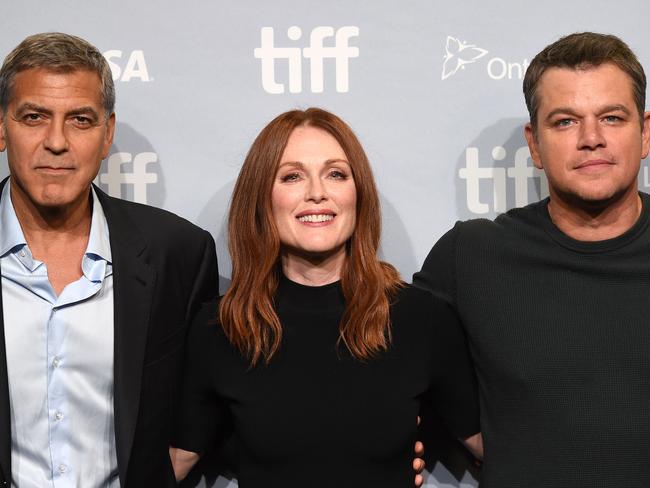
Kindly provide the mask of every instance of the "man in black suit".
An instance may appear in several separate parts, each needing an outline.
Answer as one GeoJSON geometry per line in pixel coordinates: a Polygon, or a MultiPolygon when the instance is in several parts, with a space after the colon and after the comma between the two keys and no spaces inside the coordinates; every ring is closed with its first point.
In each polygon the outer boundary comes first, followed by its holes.
{"type": "Polygon", "coordinates": [[[0,268],[2,277],[0,299],[0,483],[24,487],[58,486],[109,487],[175,486],[167,449],[175,404],[179,365],[187,323],[198,304],[217,293],[217,266],[213,238],[206,232],[169,212],[112,198],[91,184],[112,144],[115,124],[113,83],[109,67],[100,52],[84,40],[66,34],[52,33],[29,36],[8,55],[0,71],[0,151],[6,150],[10,176],[0,187],[0,268]]]}

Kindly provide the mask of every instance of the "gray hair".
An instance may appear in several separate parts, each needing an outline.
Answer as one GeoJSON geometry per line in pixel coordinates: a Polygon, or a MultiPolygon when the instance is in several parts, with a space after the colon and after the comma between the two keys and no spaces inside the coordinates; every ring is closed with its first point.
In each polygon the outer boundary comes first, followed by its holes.
{"type": "Polygon", "coordinates": [[[10,101],[12,85],[16,74],[24,70],[36,68],[42,68],[63,73],[68,73],[81,69],[89,70],[97,73],[101,81],[101,95],[102,103],[107,118],[113,113],[115,102],[115,90],[111,70],[106,60],[98,49],[83,39],[64,33],[52,32],[35,34],[26,38],[7,55],[0,70],[0,108],[4,114],[10,101]]]}

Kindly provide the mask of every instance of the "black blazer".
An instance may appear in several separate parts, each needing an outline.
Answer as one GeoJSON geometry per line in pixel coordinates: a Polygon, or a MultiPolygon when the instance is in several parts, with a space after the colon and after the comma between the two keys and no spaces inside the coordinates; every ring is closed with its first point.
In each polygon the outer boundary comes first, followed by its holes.
{"type": "MultiPolygon", "coordinates": [[[[110,197],[95,187],[108,223],[113,264],[114,335],[114,409],[117,459],[121,488],[160,487],[176,487],[168,452],[177,400],[182,354],[188,322],[198,306],[204,301],[218,295],[218,274],[214,242],[210,234],[181,218],[163,210],[110,197]]],[[[11,484],[11,427],[2,301],[0,293],[0,486],[11,484]]],[[[0,184],[1,192],[6,180],[0,184]]]]}

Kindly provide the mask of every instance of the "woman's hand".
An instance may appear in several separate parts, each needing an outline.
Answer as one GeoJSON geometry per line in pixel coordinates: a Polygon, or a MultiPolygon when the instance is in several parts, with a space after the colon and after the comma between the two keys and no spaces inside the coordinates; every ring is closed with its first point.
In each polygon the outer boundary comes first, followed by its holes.
{"type": "Polygon", "coordinates": [[[480,432],[472,436],[461,441],[464,445],[474,456],[478,461],[482,461],[484,456],[483,447],[483,442],[481,433],[480,432]]]}
{"type": "MultiPolygon", "coordinates": [[[[416,456],[413,461],[413,468],[416,474],[415,477],[415,484],[416,488],[422,486],[424,479],[423,475],[421,474],[425,466],[425,461],[421,458],[424,454],[424,446],[422,442],[416,441],[414,449],[415,455],[416,456]]],[[[418,419],[419,422],[419,416],[418,419]]]]}
{"type": "Polygon", "coordinates": [[[197,453],[173,447],[169,447],[169,453],[175,475],[176,481],[180,481],[184,479],[198,461],[200,457],[197,453]]]}

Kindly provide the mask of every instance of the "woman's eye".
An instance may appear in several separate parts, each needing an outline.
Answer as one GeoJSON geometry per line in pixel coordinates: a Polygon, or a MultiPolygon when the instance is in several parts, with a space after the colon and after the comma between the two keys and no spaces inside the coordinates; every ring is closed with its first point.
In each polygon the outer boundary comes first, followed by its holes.
{"type": "Polygon", "coordinates": [[[296,181],[300,178],[300,174],[296,172],[294,173],[289,173],[282,176],[281,179],[282,182],[291,182],[296,181]]]}
{"type": "Polygon", "coordinates": [[[341,180],[347,179],[348,175],[345,173],[339,170],[332,170],[330,173],[330,177],[334,178],[335,179],[343,179],[341,180]]]}

